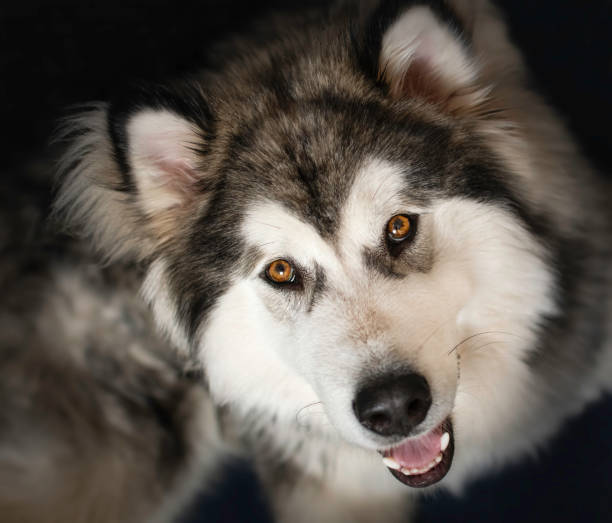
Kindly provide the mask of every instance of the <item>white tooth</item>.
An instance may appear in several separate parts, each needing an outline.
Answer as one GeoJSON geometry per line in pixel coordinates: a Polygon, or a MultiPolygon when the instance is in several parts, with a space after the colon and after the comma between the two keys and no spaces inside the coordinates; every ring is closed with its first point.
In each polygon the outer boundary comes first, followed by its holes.
{"type": "Polygon", "coordinates": [[[410,475],[412,474],[410,469],[405,468],[401,468],[401,472],[405,475],[410,475]]]}
{"type": "Polygon", "coordinates": [[[435,459],[436,460],[434,460],[436,464],[440,463],[442,459],[442,455],[438,455],[435,459]]]}
{"type": "Polygon", "coordinates": [[[410,469],[410,473],[413,474],[417,474],[419,473],[419,469],[415,468],[411,468],[413,469],[410,469]]]}
{"type": "Polygon", "coordinates": [[[383,457],[382,462],[389,468],[395,470],[400,470],[401,468],[400,464],[393,459],[394,458],[387,457],[383,457]]]}
{"type": "Polygon", "coordinates": [[[448,446],[450,441],[450,436],[448,432],[446,432],[441,436],[440,441],[441,451],[444,452],[448,446]]]}

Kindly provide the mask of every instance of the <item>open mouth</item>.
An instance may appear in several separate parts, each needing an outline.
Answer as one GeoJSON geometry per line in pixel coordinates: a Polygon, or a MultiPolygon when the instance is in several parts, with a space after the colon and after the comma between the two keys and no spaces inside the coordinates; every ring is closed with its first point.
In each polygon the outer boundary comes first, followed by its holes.
{"type": "Polygon", "coordinates": [[[409,486],[420,488],[429,486],[438,482],[448,473],[452,462],[454,451],[454,442],[452,424],[449,417],[441,425],[429,432],[418,437],[405,440],[401,444],[381,452],[384,463],[398,480],[409,486]]]}

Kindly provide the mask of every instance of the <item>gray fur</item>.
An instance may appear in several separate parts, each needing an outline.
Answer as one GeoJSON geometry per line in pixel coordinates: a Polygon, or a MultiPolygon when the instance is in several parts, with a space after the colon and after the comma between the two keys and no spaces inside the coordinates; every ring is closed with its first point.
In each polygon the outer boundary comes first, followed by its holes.
{"type": "Polygon", "coordinates": [[[27,172],[17,200],[7,198],[1,203],[3,228],[2,252],[9,258],[20,263],[1,268],[2,309],[0,313],[0,395],[2,402],[0,441],[0,510],[3,522],[73,522],[150,521],[154,516],[165,522],[181,509],[185,494],[201,488],[199,478],[215,463],[209,451],[216,446],[216,426],[214,411],[201,384],[185,377],[185,363],[168,349],[168,343],[157,335],[149,314],[138,295],[139,270],[134,266],[117,264],[104,269],[82,249],[64,237],[51,233],[42,221],[48,187],[43,183],[34,183],[27,172]]]}

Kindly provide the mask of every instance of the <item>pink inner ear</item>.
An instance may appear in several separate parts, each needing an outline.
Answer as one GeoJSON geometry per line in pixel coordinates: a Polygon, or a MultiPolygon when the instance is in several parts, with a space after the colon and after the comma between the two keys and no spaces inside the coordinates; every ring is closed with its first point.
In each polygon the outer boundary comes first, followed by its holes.
{"type": "Polygon", "coordinates": [[[399,78],[391,80],[391,90],[393,95],[399,97],[419,97],[431,102],[438,103],[444,103],[452,94],[452,87],[445,83],[427,59],[416,57],[410,63],[406,71],[399,78]]]}
{"type": "Polygon", "coordinates": [[[197,152],[200,138],[192,123],[174,113],[164,110],[156,110],[150,109],[134,115],[128,125],[128,130],[130,137],[130,162],[137,186],[146,205],[152,209],[159,210],[165,207],[180,205],[188,199],[200,177],[197,167],[199,160],[197,152]]]}
{"type": "Polygon", "coordinates": [[[161,158],[156,162],[159,170],[156,174],[159,178],[158,183],[166,186],[171,190],[184,192],[188,192],[191,187],[195,184],[198,178],[195,170],[190,160],[182,158],[171,159],[165,158],[161,158]]]}

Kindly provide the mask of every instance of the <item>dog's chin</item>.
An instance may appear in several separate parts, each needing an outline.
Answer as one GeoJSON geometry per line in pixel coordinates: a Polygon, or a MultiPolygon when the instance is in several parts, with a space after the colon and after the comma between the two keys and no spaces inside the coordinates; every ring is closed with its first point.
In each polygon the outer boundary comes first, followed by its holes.
{"type": "Polygon", "coordinates": [[[408,438],[398,445],[381,451],[383,461],[395,478],[401,482],[411,487],[420,488],[427,487],[438,482],[447,474],[451,467],[454,453],[454,439],[451,419],[447,418],[444,422],[434,429],[417,437],[408,438]]]}

